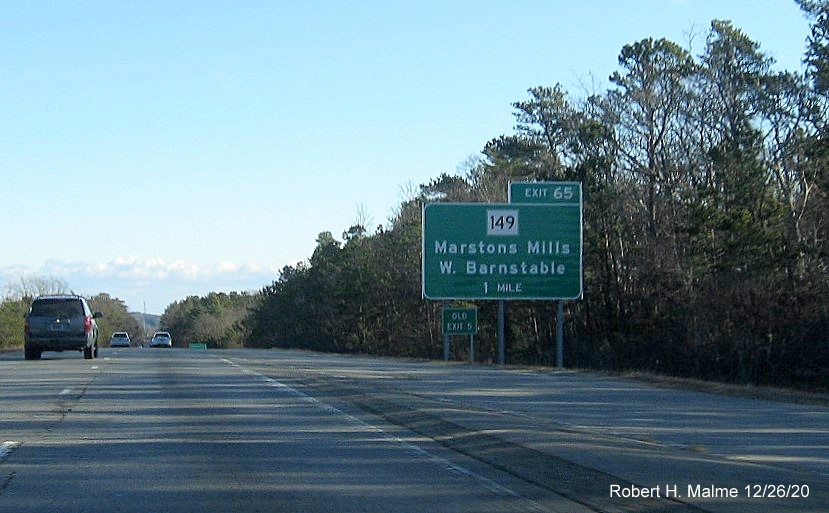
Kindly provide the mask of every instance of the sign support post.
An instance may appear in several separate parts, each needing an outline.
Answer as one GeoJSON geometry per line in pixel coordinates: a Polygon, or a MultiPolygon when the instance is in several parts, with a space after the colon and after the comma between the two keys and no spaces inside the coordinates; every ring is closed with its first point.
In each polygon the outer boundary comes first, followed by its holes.
{"type": "MultiPolygon", "coordinates": [[[[443,333],[444,333],[443,340],[443,349],[444,361],[448,363],[450,356],[450,334],[444,328],[443,333]]],[[[449,308],[450,302],[448,301],[444,301],[444,311],[449,308]]]]}
{"type": "Polygon", "coordinates": [[[561,300],[557,301],[556,324],[556,367],[559,369],[563,369],[563,335],[564,313],[564,302],[561,300]]]}
{"type": "Polygon", "coordinates": [[[505,365],[505,345],[506,347],[505,338],[505,301],[501,300],[498,303],[498,365],[505,365]]]}
{"type": "Polygon", "coordinates": [[[474,355],[474,335],[470,333],[469,338],[469,362],[470,364],[474,364],[475,360],[474,355]]]}

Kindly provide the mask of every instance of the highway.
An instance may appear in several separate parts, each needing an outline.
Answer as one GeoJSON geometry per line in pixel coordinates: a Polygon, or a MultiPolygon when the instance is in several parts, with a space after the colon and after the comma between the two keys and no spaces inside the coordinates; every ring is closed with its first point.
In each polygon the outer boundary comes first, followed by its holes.
{"type": "Polygon", "coordinates": [[[100,358],[86,362],[77,353],[45,353],[42,361],[24,361],[21,353],[0,353],[0,513],[225,512],[472,512],[825,513],[829,508],[829,407],[784,403],[654,387],[634,381],[571,371],[502,368],[275,350],[194,351],[192,349],[102,349],[100,358]]]}

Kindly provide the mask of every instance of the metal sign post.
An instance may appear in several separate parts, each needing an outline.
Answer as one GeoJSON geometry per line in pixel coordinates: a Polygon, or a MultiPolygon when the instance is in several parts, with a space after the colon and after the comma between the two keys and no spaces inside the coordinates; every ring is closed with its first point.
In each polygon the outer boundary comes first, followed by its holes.
{"type": "Polygon", "coordinates": [[[564,301],[557,301],[556,326],[556,367],[560,369],[564,368],[563,359],[563,336],[564,314],[564,301]]]}
{"type": "Polygon", "coordinates": [[[498,302],[498,321],[497,319],[498,327],[498,364],[503,365],[506,363],[505,316],[505,302],[502,300],[498,302]]]}
{"type": "MultiPolygon", "coordinates": [[[[444,361],[448,362],[450,358],[450,336],[444,328],[443,331],[444,336],[443,337],[443,342],[444,348],[443,346],[444,361]]],[[[444,311],[447,309],[450,303],[449,301],[444,301],[444,311]]]]}

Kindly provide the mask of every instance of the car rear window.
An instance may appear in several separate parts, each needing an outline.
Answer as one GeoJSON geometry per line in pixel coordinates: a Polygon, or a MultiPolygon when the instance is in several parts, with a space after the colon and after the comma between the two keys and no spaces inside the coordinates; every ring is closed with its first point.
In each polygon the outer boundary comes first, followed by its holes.
{"type": "Polygon", "coordinates": [[[115,338],[126,338],[129,336],[125,333],[114,333],[112,337],[115,338]]]}
{"type": "Polygon", "coordinates": [[[82,304],[78,299],[70,299],[56,298],[54,299],[47,299],[37,300],[32,304],[31,315],[34,316],[60,317],[70,317],[83,316],[84,312],[82,304]]]}

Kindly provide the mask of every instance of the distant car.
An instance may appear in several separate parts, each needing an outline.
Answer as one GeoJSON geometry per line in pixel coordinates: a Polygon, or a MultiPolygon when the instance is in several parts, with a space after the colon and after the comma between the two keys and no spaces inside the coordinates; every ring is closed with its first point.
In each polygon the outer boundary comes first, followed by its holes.
{"type": "Polygon", "coordinates": [[[84,297],[74,295],[49,295],[37,297],[24,317],[24,356],[26,360],[40,360],[42,351],[82,350],[85,359],[91,359],[98,356],[98,330],[96,319],[103,317],[100,312],[92,313],[84,297]]]}
{"type": "Polygon", "coordinates": [[[128,333],[124,332],[116,332],[112,334],[110,341],[110,347],[131,347],[131,341],[128,333]]]}
{"type": "Polygon", "coordinates": [[[172,348],[172,338],[169,332],[156,332],[152,338],[149,344],[150,347],[165,347],[172,348]]]}

